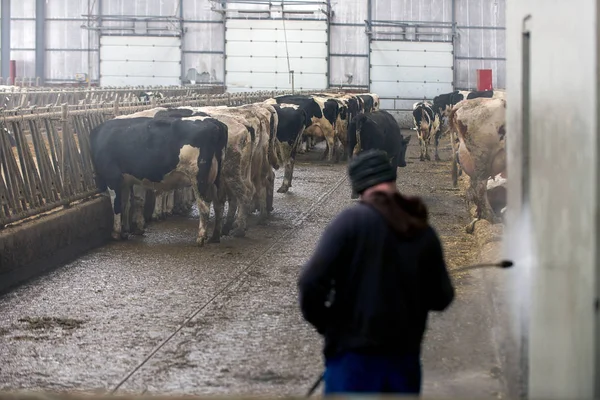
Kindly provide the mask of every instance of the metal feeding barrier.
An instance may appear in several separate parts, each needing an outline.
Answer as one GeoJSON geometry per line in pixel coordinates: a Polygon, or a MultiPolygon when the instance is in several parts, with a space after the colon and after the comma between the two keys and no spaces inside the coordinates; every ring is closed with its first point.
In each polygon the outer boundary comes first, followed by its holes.
{"type": "Polygon", "coordinates": [[[95,106],[101,103],[112,102],[119,100],[131,103],[145,103],[143,93],[158,93],[166,98],[187,97],[202,94],[224,94],[224,86],[217,85],[161,86],[149,87],[138,86],[122,87],[91,87],[87,88],[67,87],[42,87],[20,86],[0,86],[0,108],[11,109],[36,106],[40,107],[59,106],[64,103],[71,105],[82,105],[95,106]]]}
{"type": "MultiPolygon", "coordinates": [[[[465,266],[459,267],[452,270],[451,272],[462,272],[470,270],[485,268],[497,268],[506,269],[511,267],[514,265],[513,261],[508,260],[504,260],[497,263],[484,263],[465,266]]],[[[319,376],[311,386],[305,396],[308,399],[316,390],[324,379],[325,372],[322,372],[319,376]]]]}
{"type": "MultiPolygon", "coordinates": [[[[289,91],[259,91],[251,92],[212,94],[197,94],[175,97],[153,98],[147,103],[122,101],[101,102],[93,107],[86,104],[52,106],[0,111],[0,230],[9,224],[50,211],[59,207],[68,207],[77,201],[92,197],[97,193],[89,139],[91,131],[100,124],[119,115],[128,114],[156,107],[201,106],[235,106],[263,101],[271,97],[292,93],[289,91]]],[[[307,94],[311,92],[296,92],[296,94],[307,94]]]]}

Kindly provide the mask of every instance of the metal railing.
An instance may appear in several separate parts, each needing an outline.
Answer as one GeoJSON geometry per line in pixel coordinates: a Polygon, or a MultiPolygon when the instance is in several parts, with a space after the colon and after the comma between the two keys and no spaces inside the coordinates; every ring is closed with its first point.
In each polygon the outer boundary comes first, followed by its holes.
{"type": "MultiPolygon", "coordinates": [[[[0,229],[10,224],[62,207],[69,207],[76,201],[88,198],[98,193],[91,158],[89,135],[93,129],[105,121],[114,117],[160,106],[166,107],[187,106],[234,106],[263,101],[271,97],[291,93],[290,91],[263,91],[255,92],[193,95],[159,99],[153,98],[149,104],[121,101],[105,102],[92,106],[87,104],[38,107],[0,112],[0,229]]],[[[296,92],[296,94],[307,94],[311,92],[296,92]]]]}
{"type": "Polygon", "coordinates": [[[219,85],[187,85],[189,86],[121,87],[91,87],[87,88],[67,87],[10,86],[0,86],[0,109],[12,109],[24,107],[39,106],[45,107],[50,106],[58,106],[64,103],[71,105],[96,105],[102,102],[113,102],[117,100],[129,102],[143,102],[139,95],[145,92],[153,92],[169,98],[202,94],[220,94],[224,93],[224,87],[219,85]]]}

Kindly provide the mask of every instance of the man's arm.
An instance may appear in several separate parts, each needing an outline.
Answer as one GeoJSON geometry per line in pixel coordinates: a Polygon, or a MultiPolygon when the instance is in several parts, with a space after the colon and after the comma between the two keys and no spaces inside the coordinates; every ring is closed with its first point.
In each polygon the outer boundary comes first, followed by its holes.
{"type": "Polygon", "coordinates": [[[316,328],[319,333],[324,333],[327,322],[327,309],[325,305],[332,288],[332,282],[335,278],[335,272],[348,258],[346,253],[348,236],[348,216],[342,214],[335,218],[324,232],[314,252],[301,273],[298,282],[300,303],[300,307],[304,318],[316,328]]]}
{"type": "Polygon", "coordinates": [[[424,257],[425,264],[423,267],[427,268],[426,284],[428,288],[427,299],[429,309],[435,311],[443,311],[453,302],[455,291],[450,278],[444,258],[442,246],[437,233],[431,228],[432,235],[424,257]]]}

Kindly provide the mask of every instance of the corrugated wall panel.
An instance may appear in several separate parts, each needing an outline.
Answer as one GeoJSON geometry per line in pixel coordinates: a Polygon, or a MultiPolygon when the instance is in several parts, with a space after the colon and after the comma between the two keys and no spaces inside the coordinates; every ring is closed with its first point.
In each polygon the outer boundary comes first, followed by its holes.
{"type": "Polygon", "coordinates": [[[368,86],[368,57],[369,47],[364,22],[368,17],[367,0],[333,0],[331,4],[334,15],[331,26],[330,49],[331,54],[352,54],[356,57],[345,56],[330,56],[330,84],[337,86],[368,86]],[[335,23],[344,24],[360,24],[357,26],[335,25],[335,23]],[[362,54],[366,57],[358,57],[362,54]]]}
{"type": "Polygon", "coordinates": [[[180,0],[102,0],[103,14],[106,15],[125,15],[148,16],[174,16],[179,15],[178,6],[180,0]]]}
{"type": "MultiPolygon", "coordinates": [[[[16,61],[16,76],[18,79],[31,77],[35,76],[35,21],[29,20],[11,20],[11,50],[11,59],[16,61]]],[[[32,12],[35,16],[35,6],[34,9],[24,8],[20,8],[18,15],[22,16],[19,18],[30,18],[32,15],[23,14],[23,12],[32,12]]],[[[18,18],[13,12],[13,17],[18,18]]]]}
{"type": "Polygon", "coordinates": [[[11,1],[11,18],[35,18],[35,0],[20,0],[18,1],[11,1]]]}
{"type": "MultiPolygon", "coordinates": [[[[505,58],[505,35],[504,30],[459,29],[456,51],[457,58],[456,86],[460,88],[474,88],[476,81],[476,68],[493,68],[494,87],[505,88],[505,62],[497,60],[478,60],[482,57],[505,58]]],[[[47,60],[48,79],[72,79],[76,72],[88,71],[87,64],[88,58],[93,59],[92,79],[97,79],[97,62],[98,34],[92,31],[92,54],[88,55],[88,31],[78,27],[86,21],[48,21],[47,48],[83,49],[51,55],[58,64],[54,65],[47,60]]],[[[334,54],[368,54],[368,40],[363,22],[368,18],[367,0],[330,0],[334,14],[331,28],[330,51],[334,54]],[[335,24],[357,24],[357,26],[336,26],[335,24]]],[[[223,25],[219,23],[210,24],[189,22],[183,24],[187,31],[184,37],[184,51],[198,51],[210,53],[184,53],[184,72],[191,68],[197,68],[198,74],[204,73],[222,80],[224,60],[222,54],[215,54],[223,51],[223,25]]],[[[372,18],[378,20],[452,22],[452,0],[372,0],[372,18]]],[[[455,0],[458,26],[490,25],[503,27],[505,23],[505,0],[455,0]]],[[[179,16],[178,0],[102,0],[103,14],[179,16]]],[[[368,62],[366,57],[345,57],[331,57],[330,68],[330,82],[337,85],[351,80],[354,86],[368,83],[368,62]]],[[[47,0],[47,18],[79,18],[88,13],[88,6],[93,5],[96,14],[99,0],[47,0]]],[[[222,21],[222,14],[210,10],[214,4],[208,0],[183,0],[184,21],[222,21]]],[[[33,48],[34,29],[32,20],[27,34],[27,21],[14,21],[13,30],[14,40],[21,41],[19,46],[29,44],[33,48]]],[[[13,18],[31,18],[35,16],[35,0],[23,0],[12,3],[13,18]]],[[[15,57],[24,57],[20,74],[35,70],[24,66],[32,61],[33,54],[29,55],[23,52],[15,53],[15,57]]],[[[248,4],[243,6],[237,4],[230,7],[240,9],[259,9],[265,6],[248,4]]],[[[132,22],[115,22],[104,21],[105,26],[133,26],[132,22]]],[[[153,22],[150,26],[159,26],[167,24],[153,22]]]]}
{"type": "Polygon", "coordinates": [[[184,51],[223,51],[224,43],[224,38],[223,25],[220,23],[213,23],[209,24],[205,23],[186,23],[184,26],[186,29],[184,40],[184,51]]]}
{"type": "Polygon", "coordinates": [[[46,54],[45,77],[48,82],[55,83],[73,81],[76,73],[87,73],[93,81],[98,80],[98,33],[84,28],[87,23],[84,15],[98,13],[98,0],[83,0],[75,2],[70,0],[47,0],[46,17],[46,54]]]}
{"type": "Polygon", "coordinates": [[[475,89],[477,80],[476,69],[489,68],[493,70],[493,87],[506,88],[505,69],[505,60],[490,60],[490,58],[497,59],[505,59],[505,31],[501,29],[476,29],[467,27],[505,27],[505,0],[487,0],[483,1],[461,0],[456,0],[456,7],[457,25],[465,28],[459,28],[456,51],[457,61],[457,78],[456,87],[463,89],[475,89]]]}
{"type": "Polygon", "coordinates": [[[222,18],[221,14],[217,12],[211,11],[213,2],[212,4],[209,0],[183,0],[183,14],[184,20],[221,20],[222,18]]]}
{"type": "Polygon", "coordinates": [[[221,54],[200,54],[184,53],[183,62],[186,69],[186,74],[189,69],[194,68],[197,72],[197,83],[218,82],[224,82],[224,60],[221,54]]]}

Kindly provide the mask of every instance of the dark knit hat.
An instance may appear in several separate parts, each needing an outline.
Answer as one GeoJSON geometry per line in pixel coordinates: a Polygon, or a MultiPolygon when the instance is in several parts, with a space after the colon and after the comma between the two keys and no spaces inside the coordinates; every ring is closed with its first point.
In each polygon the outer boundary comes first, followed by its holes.
{"type": "Polygon", "coordinates": [[[396,169],[390,163],[389,158],[386,152],[381,150],[367,150],[354,157],[350,162],[348,168],[348,172],[351,182],[353,190],[357,193],[361,193],[370,187],[385,182],[395,181],[397,176],[396,169]]]}

